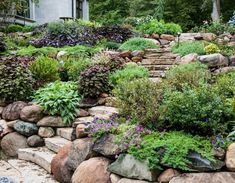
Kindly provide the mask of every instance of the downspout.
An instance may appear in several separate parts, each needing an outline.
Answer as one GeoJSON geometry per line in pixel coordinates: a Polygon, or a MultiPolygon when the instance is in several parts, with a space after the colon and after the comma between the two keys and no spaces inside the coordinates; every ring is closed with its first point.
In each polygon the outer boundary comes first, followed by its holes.
{"type": "Polygon", "coordinates": [[[74,16],[74,0],[72,0],[72,15],[73,19],[75,19],[74,16]]]}

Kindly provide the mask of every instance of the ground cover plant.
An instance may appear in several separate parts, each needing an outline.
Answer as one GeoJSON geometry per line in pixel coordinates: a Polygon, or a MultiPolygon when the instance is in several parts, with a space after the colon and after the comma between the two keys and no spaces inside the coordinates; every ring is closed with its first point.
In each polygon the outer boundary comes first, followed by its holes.
{"type": "Polygon", "coordinates": [[[193,41],[195,42],[183,42],[178,45],[177,43],[172,49],[173,53],[176,53],[181,55],[182,56],[189,55],[187,54],[193,53],[197,53],[199,55],[204,55],[205,53],[204,49],[204,45],[203,42],[197,41],[193,41]]]}
{"type": "Polygon", "coordinates": [[[144,49],[151,49],[158,48],[158,47],[153,41],[145,39],[146,38],[132,38],[130,39],[124,43],[119,47],[119,50],[126,51],[135,51],[139,50],[140,51],[144,51],[144,49]]]}
{"type": "Polygon", "coordinates": [[[76,116],[76,110],[78,109],[79,105],[79,101],[81,100],[81,96],[79,94],[77,90],[77,86],[76,82],[64,82],[56,81],[58,82],[51,83],[44,87],[37,90],[34,96],[34,101],[38,104],[46,111],[51,115],[58,115],[62,117],[63,121],[66,125],[71,125],[74,120],[76,116]]]}

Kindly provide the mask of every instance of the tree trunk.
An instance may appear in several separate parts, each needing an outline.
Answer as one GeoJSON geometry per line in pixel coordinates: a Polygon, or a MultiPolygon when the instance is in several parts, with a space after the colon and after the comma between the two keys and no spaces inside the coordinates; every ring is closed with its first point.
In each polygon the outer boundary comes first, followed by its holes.
{"type": "Polygon", "coordinates": [[[219,22],[220,20],[220,0],[212,0],[213,6],[213,8],[212,12],[211,17],[214,23],[215,22],[219,22]]]}

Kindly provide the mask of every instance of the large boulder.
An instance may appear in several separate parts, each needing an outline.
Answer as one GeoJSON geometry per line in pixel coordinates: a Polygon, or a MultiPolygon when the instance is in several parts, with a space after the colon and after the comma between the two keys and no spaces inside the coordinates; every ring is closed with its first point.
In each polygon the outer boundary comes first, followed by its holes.
{"type": "Polygon", "coordinates": [[[26,137],[25,137],[21,135],[16,132],[12,132],[14,133],[6,134],[8,135],[4,136],[1,142],[1,147],[5,154],[12,157],[16,157],[18,153],[17,154],[18,149],[22,148],[26,148],[28,147],[27,142],[27,141],[26,137]]]}
{"type": "Polygon", "coordinates": [[[68,159],[68,155],[71,149],[71,143],[68,143],[61,148],[57,154],[53,159],[51,163],[51,170],[54,177],[58,182],[63,183],[70,183],[73,173],[66,165],[66,160],[68,159]]]}
{"type": "Polygon", "coordinates": [[[215,70],[214,73],[217,74],[224,74],[230,72],[234,71],[233,72],[235,71],[235,66],[229,66],[227,67],[223,67],[215,70]]]}
{"type": "Polygon", "coordinates": [[[107,159],[102,157],[95,157],[97,158],[92,158],[88,160],[81,163],[77,168],[72,178],[72,183],[110,183],[110,172],[107,171],[107,168],[110,163],[110,160],[107,159]]]}
{"type": "Polygon", "coordinates": [[[111,172],[128,178],[141,180],[156,181],[158,176],[160,173],[160,171],[158,170],[151,170],[148,168],[148,164],[145,160],[145,162],[142,162],[138,160],[131,155],[127,154],[128,155],[122,155],[124,154],[120,155],[116,161],[110,165],[108,169],[111,172]]]}
{"type": "Polygon", "coordinates": [[[33,147],[41,147],[45,145],[45,143],[43,139],[42,137],[41,139],[41,137],[37,135],[33,135],[33,136],[28,137],[27,142],[28,146],[33,147]]]}
{"type": "Polygon", "coordinates": [[[15,102],[6,106],[3,110],[2,114],[2,118],[6,120],[12,121],[20,118],[20,113],[22,109],[26,106],[27,106],[27,103],[20,101],[16,102],[15,102]]]}
{"type": "Polygon", "coordinates": [[[215,34],[211,33],[200,33],[203,39],[203,40],[208,41],[212,41],[216,39],[217,37],[215,34]]]}
{"type": "Polygon", "coordinates": [[[93,151],[97,152],[98,153],[104,155],[102,156],[111,157],[117,155],[119,151],[118,152],[118,148],[116,144],[115,143],[115,136],[110,134],[109,135],[105,135],[96,141],[93,147],[93,151]]]}
{"type": "Polygon", "coordinates": [[[38,120],[37,126],[48,127],[64,127],[68,125],[64,124],[62,118],[58,116],[57,117],[55,116],[49,116],[42,118],[39,122],[38,120]]]}
{"type": "Polygon", "coordinates": [[[90,138],[85,138],[83,139],[78,139],[74,141],[73,140],[72,146],[67,159],[66,161],[66,165],[70,170],[75,171],[78,166],[84,161],[96,155],[92,152],[93,140],[90,138]]]}
{"type": "Polygon", "coordinates": [[[208,65],[208,67],[213,67],[228,66],[228,58],[227,58],[222,55],[218,53],[214,54],[200,56],[198,57],[200,62],[204,64],[208,65]]]}
{"type": "Polygon", "coordinates": [[[38,133],[39,136],[45,138],[49,138],[55,136],[55,132],[53,128],[49,127],[40,127],[38,133]]]}
{"type": "Polygon", "coordinates": [[[149,183],[151,182],[141,180],[137,180],[131,179],[123,178],[117,183],[149,183]]]}
{"type": "Polygon", "coordinates": [[[235,54],[234,56],[230,56],[229,59],[229,65],[231,66],[235,66],[235,54]]]}
{"type": "Polygon", "coordinates": [[[88,113],[89,111],[90,115],[95,116],[104,115],[111,116],[117,114],[118,114],[118,112],[117,108],[104,106],[96,106],[98,107],[93,107],[88,110],[88,113]]]}
{"type": "Polygon", "coordinates": [[[181,58],[179,63],[177,64],[189,64],[190,63],[198,60],[198,54],[194,53],[193,53],[186,55],[181,58]]]}
{"type": "Polygon", "coordinates": [[[26,122],[18,120],[14,125],[14,127],[15,131],[16,131],[22,135],[29,137],[30,136],[34,135],[38,133],[38,126],[37,128],[36,124],[26,122]]]}
{"type": "Polygon", "coordinates": [[[216,173],[193,173],[181,174],[180,176],[176,177],[175,177],[169,182],[172,183],[231,183],[235,182],[235,173],[227,172],[220,172],[216,173]]]}
{"type": "Polygon", "coordinates": [[[174,41],[175,39],[176,38],[172,35],[167,34],[163,34],[159,37],[162,39],[164,39],[168,41],[174,41]]]}
{"type": "Polygon", "coordinates": [[[235,143],[233,143],[230,145],[229,146],[226,153],[226,159],[225,161],[227,169],[231,171],[235,171],[235,143]]]}
{"type": "Polygon", "coordinates": [[[40,106],[36,105],[29,105],[31,106],[27,106],[22,109],[20,114],[20,118],[25,121],[34,122],[36,123],[37,122],[41,119],[42,119],[43,115],[43,110],[40,106]]]}

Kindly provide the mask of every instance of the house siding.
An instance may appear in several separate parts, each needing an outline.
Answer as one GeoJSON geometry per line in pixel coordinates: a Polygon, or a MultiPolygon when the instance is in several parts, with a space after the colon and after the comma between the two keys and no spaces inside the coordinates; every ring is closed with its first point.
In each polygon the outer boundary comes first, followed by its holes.
{"type": "Polygon", "coordinates": [[[72,17],[73,13],[71,12],[73,11],[72,4],[72,0],[40,0],[38,5],[35,6],[34,19],[37,23],[41,24],[54,21],[59,20],[60,17],[72,17]]]}

